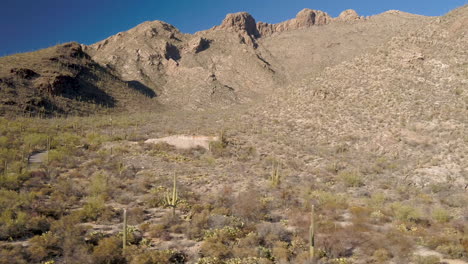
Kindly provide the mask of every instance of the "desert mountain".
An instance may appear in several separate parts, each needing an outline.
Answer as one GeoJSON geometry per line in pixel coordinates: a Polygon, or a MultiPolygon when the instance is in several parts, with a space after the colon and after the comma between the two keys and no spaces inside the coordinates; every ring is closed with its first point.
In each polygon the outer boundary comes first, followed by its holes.
{"type": "Polygon", "coordinates": [[[162,103],[180,105],[193,109],[201,109],[210,105],[225,106],[238,103],[243,103],[270,93],[293,80],[300,79],[307,75],[365,52],[397,35],[427,22],[428,18],[402,13],[383,14],[365,19],[357,15],[355,11],[347,10],[335,19],[323,12],[304,8],[294,19],[277,24],[257,23],[251,15],[244,12],[227,15],[220,25],[192,35],[182,33],[172,26],[160,21],[146,22],[127,32],[123,32],[90,46],[87,51],[93,59],[105,67],[116,70],[125,81],[135,80],[155,89],[162,103]]]}
{"type": "Polygon", "coordinates": [[[304,9],[293,19],[277,24],[259,22],[246,12],[230,14],[216,27],[193,34],[185,34],[163,21],[149,21],[90,46],[69,43],[34,52],[0,58],[0,114],[14,117],[0,119],[0,263],[253,263],[433,263],[466,264],[468,257],[468,9],[468,4],[440,17],[424,17],[394,10],[364,18],[352,10],[343,11],[336,19],[321,11],[304,9]],[[65,118],[21,118],[20,114],[73,115],[65,118]]]}
{"type": "Polygon", "coordinates": [[[371,53],[395,37],[400,38],[419,28],[425,28],[436,19],[397,11],[391,11],[369,17],[361,17],[353,10],[345,10],[336,19],[321,11],[304,9],[293,19],[277,24],[258,22],[249,14],[244,12],[227,15],[220,25],[191,35],[182,33],[173,26],[161,21],[150,21],[89,46],[73,44],[63,45],[36,52],[1,58],[0,83],[4,94],[3,112],[14,111],[36,112],[43,107],[45,112],[72,113],[89,112],[91,105],[110,107],[117,106],[132,108],[132,102],[140,102],[140,96],[156,97],[143,105],[161,104],[195,110],[200,110],[212,107],[221,108],[257,101],[291,84],[314,76],[323,70],[362,55],[371,53]],[[79,55],[62,54],[67,49],[75,50],[79,55]],[[100,99],[92,94],[106,95],[100,99]]]}

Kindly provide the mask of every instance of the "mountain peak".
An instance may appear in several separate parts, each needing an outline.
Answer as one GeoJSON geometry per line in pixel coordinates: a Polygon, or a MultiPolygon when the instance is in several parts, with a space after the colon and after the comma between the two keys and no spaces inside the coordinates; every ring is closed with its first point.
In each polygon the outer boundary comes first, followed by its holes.
{"type": "Polygon", "coordinates": [[[340,14],[337,18],[337,20],[344,21],[351,21],[360,19],[360,17],[356,11],[352,9],[348,9],[340,13],[340,14]]]}
{"type": "Polygon", "coordinates": [[[255,20],[249,13],[245,12],[240,12],[236,13],[227,14],[221,25],[217,28],[224,30],[232,31],[237,32],[245,32],[251,36],[257,37],[259,36],[255,20]]]}

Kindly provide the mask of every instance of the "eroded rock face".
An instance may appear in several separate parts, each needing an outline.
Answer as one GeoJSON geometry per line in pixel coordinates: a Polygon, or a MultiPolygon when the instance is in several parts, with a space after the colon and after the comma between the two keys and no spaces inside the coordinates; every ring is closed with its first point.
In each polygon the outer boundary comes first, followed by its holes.
{"type": "Polygon", "coordinates": [[[268,36],[278,32],[292,30],[314,26],[325,25],[331,22],[332,18],[326,13],[322,11],[315,10],[309,9],[304,9],[297,14],[296,18],[277,24],[271,24],[260,22],[257,24],[258,30],[261,36],[268,36]]]}
{"type": "Polygon", "coordinates": [[[196,53],[200,52],[209,48],[210,44],[211,41],[205,38],[201,37],[196,37],[189,41],[187,45],[184,49],[185,51],[193,53],[196,53]]]}
{"type": "Polygon", "coordinates": [[[349,9],[344,11],[336,18],[339,21],[353,21],[361,19],[361,18],[355,10],[349,9]]]}
{"type": "Polygon", "coordinates": [[[327,24],[331,21],[331,17],[326,13],[321,11],[308,9],[304,9],[298,13],[295,20],[294,26],[295,26],[299,28],[311,26],[316,25],[323,25],[327,24]]]}
{"type": "Polygon", "coordinates": [[[255,19],[248,13],[244,12],[240,12],[238,13],[228,14],[220,26],[217,27],[217,29],[236,32],[244,32],[253,37],[259,37],[259,34],[257,28],[255,19]]]}

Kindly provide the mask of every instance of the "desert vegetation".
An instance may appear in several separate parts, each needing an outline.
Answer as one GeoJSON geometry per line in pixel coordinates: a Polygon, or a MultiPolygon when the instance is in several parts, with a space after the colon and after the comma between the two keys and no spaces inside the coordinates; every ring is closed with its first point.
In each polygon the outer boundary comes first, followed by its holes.
{"type": "Polygon", "coordinates": [[[299,158],[297,150],[290,149],[292,139],[262,132],[240,120],[231,120],[220,126],[206,117],[206,113],[186,119],[178,112],[173,112],[158,121],[147,123],[154,118],[151,114],[114,115],[111,124],[109,116],[53,119],[27,118],[1,119],[2,125],[1,230],[2,262],[9,263],[273,263],[310,263],[310,211],[315,207],[315,259],[321,263],[377,263],[394,262],[437,263],[443,258],[467,259],[467,224],[465,220],[468,201],[465,191],[448,183],[422,187],[412,184],[410,178],[403,179],[394,176],[409,170],[399,157],[371,157],[372,153],[358,153],[363,158],[355,159],[357,153],[350,147],[333,147],[317,146],[314,154],[321,159],[320,166],[306,170],[309,157],[299,158]],[[179,150],[167,144],[144,144],[143,140],[177,131],[190,132],[193,125],[199,125],[197,132],[208,135],[215,135],[224,130],[223,143],[216,144],[212,151],[201,148],[179,150]],[[48,149],[48,158],[39,164],[28,164],[28,153],[48,149]],[[123,211],[127,211],[128,227],[123,229],[123,211]],[[416,254],[421,249],[435,253],[429,256],[416,254]],[[273,142],[267,154],[260,148],[273,142]]]}

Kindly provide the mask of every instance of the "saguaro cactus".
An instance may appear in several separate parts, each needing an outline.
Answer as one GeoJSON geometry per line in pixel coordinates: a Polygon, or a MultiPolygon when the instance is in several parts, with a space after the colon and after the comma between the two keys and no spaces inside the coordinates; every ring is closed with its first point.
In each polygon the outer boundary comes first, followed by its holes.
{"type": "Polygon", "coordinates": [[[313,262],[315,259],[315,225],[314,212],[315,210],[314,205],[312,205],[311,210],[310,220],[309,235],[310,256],[310,260],[313,262]]]}
{"type": "Polygon", "coordinates": [[[6,159],[4,162],[4,170],[3,168],[4,172],[3,170],[4,176],[6,176],[8,172],[8,163],[6,159]]]}
{"type": "Polygon", "coordinates": [[[127,242],[127,211],[128,210],[124,209],[123,214],[123,232],[122,243],[123,250],[127,249],[126,248],[127,242]]]}
{"type": "Polygon", "coordinates": [[[49,156],[50,156],[51,144],[51,138],[49,135],[47,138],[47,145],[46,143],[47,147],[46,145],[47,151],[46,149],[47,153],[47,163],[48,165],[50,161],[49,156]]]}
{"type": "Polygon", "coordinates": [[[273,187],[278,187],[281,181],[281,176],[280,172],[281,168],[281,164],[280,163],[275,161],[273,164],[272,172],[270,176],[270,180],[273,187]]]}
{"type": "Polygon", "coordinates": [[[177,178],[175,173],[174,172],[173,179],[173,183],[172,194],[170,194],[168,193],[166,197],[166,202],[167,206],[172,207],[173,211],[172,212],[173,217],[175,217],[175,213],[176,207],[180,201],[178,196],[177,183],[177,178]]]}

